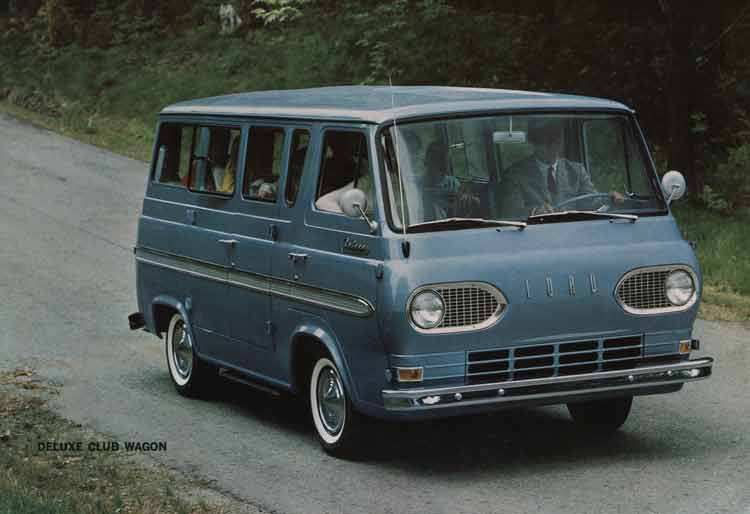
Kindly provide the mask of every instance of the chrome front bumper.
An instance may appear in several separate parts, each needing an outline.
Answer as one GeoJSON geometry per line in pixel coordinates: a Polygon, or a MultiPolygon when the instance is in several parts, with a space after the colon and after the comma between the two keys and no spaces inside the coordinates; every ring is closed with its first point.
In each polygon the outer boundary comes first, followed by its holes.
{"type": "Polygon", "coordinates": [[[502,403],[518,403],[559,399],[565,401],[580,396],[609,392],[628,391],[638,395],[640,390],[653,389],[662,386],[678,385],[707,378],[711,375],[713,359],[708,357],[672,364],[646,366],[632,369],[523,380],[444,387],[383,390],[382,395],[385,408],[390,411],[418,411],[502,403]]]}

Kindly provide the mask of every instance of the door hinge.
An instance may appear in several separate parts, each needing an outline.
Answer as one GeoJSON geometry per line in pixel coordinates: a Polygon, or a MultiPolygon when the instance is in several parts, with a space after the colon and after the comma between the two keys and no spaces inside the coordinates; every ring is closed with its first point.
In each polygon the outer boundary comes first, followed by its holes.
{"type": "Polygon", "coordinates": [[[266,330],[265,331],[267,336],[271,336],[273,334],[274,326],[272,321],[268,319],[265,323],[266,330]]]}
{"type": "Polygon", "coordinates": [[[383,278],[384,274],[384,267],[382,263],[378,263],[375,269],[375,278],[379,280],[383,278]]]}
{"type": "Polygon", "coordinates": [[[269,235],[271,240],[273,241],[277,241],[278,239],[279,233],[278,226],[272,223],[269,227],[269,235]]]}

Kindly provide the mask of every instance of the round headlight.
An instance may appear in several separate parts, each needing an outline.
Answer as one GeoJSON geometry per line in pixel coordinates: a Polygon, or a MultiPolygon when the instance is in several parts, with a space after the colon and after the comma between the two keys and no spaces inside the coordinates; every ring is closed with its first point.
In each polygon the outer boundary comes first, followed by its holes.
{"type": "Polygon", "coordinates": [[[695,286],[692,278],[689,273],[683,270],[674,270],[667,277],[665,285],[666,293],[668,299],[674,306],[682,306],[688,303],[695,292],[695,286]]]}
{"type": "Polygon", "coordinates": [[[426,290],[416,295],[411,302],[410,307],[410,314],[413,321],[417,326],[423,329],[430,329],[438,326],[442,322],[445,310],[443,301],[439,294],[431,290],[426,290]]]}

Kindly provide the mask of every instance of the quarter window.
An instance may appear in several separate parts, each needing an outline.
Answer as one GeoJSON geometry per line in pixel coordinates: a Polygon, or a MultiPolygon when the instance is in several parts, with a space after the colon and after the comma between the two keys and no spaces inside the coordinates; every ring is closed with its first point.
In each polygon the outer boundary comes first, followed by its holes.
{"type": "Polygon", "coordinates": [[[243,191],[243,196],[248,199],[271,202],[275,202],[277,198],[278,185],[282,167],[285,132],[283,128],[265,127],[251,127],[249,134],[248,150],[243,191]]]}
{"type": "Polygon", "coordinates": [[[194,137],[195,131],[194,127],[171,123],[163,123],[160,128],[156,156],[154,165],[153,180],[159,183],[181,187],[186,187],[190,168],[191,150],[194,143],[194,137]]]}

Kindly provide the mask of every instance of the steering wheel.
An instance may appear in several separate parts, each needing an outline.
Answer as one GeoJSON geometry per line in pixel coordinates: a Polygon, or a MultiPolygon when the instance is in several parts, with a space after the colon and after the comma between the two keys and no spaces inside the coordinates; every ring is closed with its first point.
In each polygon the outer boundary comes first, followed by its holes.
{"type": "Polygon", "coordinates": [[[592,200],[598,198],[610,198],[610,193],[596,192],[588,193],[569,198],[558,203],[552,206],[556,210],[561,210],[562,207],[569,204],[584,200],[592,200]]]}

